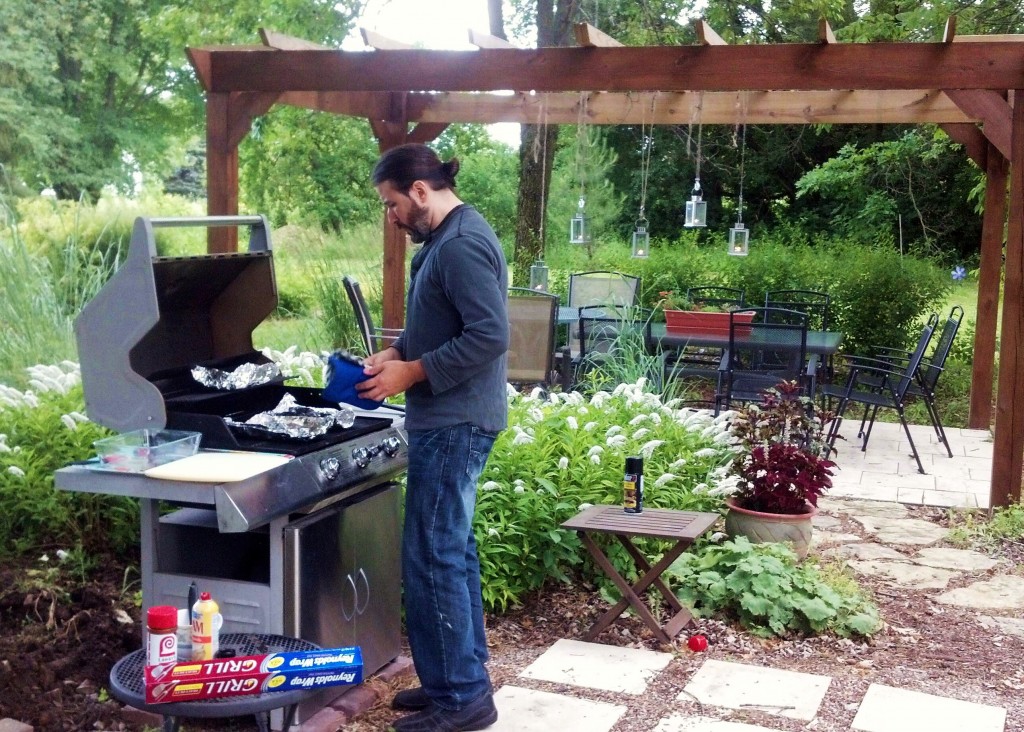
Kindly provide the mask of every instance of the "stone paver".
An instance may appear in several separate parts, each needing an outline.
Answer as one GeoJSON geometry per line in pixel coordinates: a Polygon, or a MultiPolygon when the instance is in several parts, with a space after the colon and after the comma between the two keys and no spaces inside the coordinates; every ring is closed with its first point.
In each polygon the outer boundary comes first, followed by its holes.
{"type": "Polygon", "coordinates": [[[627,709],[625,706],[587,700],[563,695],[506,685],[497,690],[494,695],[495,704],[499,711],[499,720],[489,728],[489,732],[549,732],[554,729],[563,732],[606,732],[614,726],[627,709]]]}
{"type": "Polygon", "coordinates": [[[905,518],[897,520],[880,518],[853,513],[852,518],[863,526],[866,531],[874,535],[879,542],[885,543],[919,545],[927,545],[935,543],[943,539],[949,533],[947,529],[927,521],[919,519],[905,518]]]}
{"type": "Polygon", "coordinates": [[[700,703],[733,709],[754,710],[807,721],[813,719],[831,681],[831,677],[708,659],[703,664],[676,699],[680,700],[695,699],[700,703]]]}
{"type": "Polygon", "coordinates": [[[563,639],[558,641],[521,673],[523,677],[632,694],[640,694],[645,691],[649,680],[666,667],[672,658],[671,654],[640,649],[626,648],[563,639]]]}
{"type": "Polygon", "coordinates": [[[836,556],[842,556],[864,560],[883,560],[906,561],[907,557],[899,552],[888,547],[869,542],[863,543],[847,543],[829,550],[828,554],[836,556]]]}
{"type": "Polygon", "coordinates": [[[1007,617],[980,615],[978,619],[979,624],[987,630],[1012,636],[1024,637],[1024,619],[1007,617]]]}
{"type": "Polygon", "coordinates": [[[880,577],[895,585],[915,589],[945,589],[949,581],[956,573],[947,570],[917,565],[907,562],[876,560],[854,560],[848,562],[851,568],[862,574],[880,577]]]}
{"type": "Polygon", "coordinates": [[[653,732],[778,732],[767,728],[749,724],[716,719],[708,717],[692,717],[677,715],[673,715],[660,721],[658,725],[653,732]]]}
{"type": "Polygon", "coordinates": [[[992,568],[999,563],[987,555],[974,551],[940,547],[931,547],[920,550],[909,559],[914,563],[926,566],[969,572],[984,571],[992,568]]]}
{"type": "Polygon", "coordinates": [[[987,580],[977,582],[965,587],[954,589],[939,595],[935,598],[938,603],[986,610],[997,609],[1024,609],[1024,577],[1010,576],[997,576],[987,580]]]}
{"type": "Polygon", "coordinates": [[[845,500],[841,501],[830,498],[821,498],[819,502],[819,507],[826,511],[848,515],[872,516],[877,518],[900,519],[908,516],[908,510],[903,506],[897,503],[866,500],[845,500]]]}
{"type": "Polygon", "coordinates": [[[862,732],[1004,732],[1006,712],[1003,708],[979,704],[876,684],[871,684],[852,723],[852,729],[862,732]]]}

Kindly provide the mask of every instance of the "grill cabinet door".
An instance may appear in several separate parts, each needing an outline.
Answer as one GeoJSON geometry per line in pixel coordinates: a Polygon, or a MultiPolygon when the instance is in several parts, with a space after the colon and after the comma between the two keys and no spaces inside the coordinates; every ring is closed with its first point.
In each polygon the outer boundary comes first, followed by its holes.
{"type": "Polygon", "coordinates": [[[399,488],[393,484],[387,484],[360,500],[323,509],[285,527],[285,632],[325,647],[360,646],[363,656],[364,679],[398,656],[401,650],[400,605],[400,555],[399,488]]]}

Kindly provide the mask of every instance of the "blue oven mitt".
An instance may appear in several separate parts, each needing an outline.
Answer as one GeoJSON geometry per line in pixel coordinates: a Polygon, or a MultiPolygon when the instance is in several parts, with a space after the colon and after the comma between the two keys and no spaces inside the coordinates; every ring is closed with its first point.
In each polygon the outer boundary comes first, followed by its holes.
{"type": "Polygon", "coordinates": [[[322,393],[322,397],[329,402],[344,403],[360,408],[370,410],[378,408],[382,402],[361,397],[355,388],[355,384],[365,381],[368,377],[363,372],[363,360],[346,351],[336,351],[328,357],[326,373],[326,385],[322,393]]]}

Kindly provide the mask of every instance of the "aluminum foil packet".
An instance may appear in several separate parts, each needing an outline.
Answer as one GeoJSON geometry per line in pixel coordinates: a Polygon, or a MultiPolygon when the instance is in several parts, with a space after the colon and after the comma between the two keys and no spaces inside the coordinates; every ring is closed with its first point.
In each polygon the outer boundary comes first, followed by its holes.
{"type": "Polygon", "coordinates": [[[291,394],[285,394],[279,403],[271,410],[253,415],[243,423],[227,420],[229,425],[256,436],[286,437],[298,440],[312,440],[324,435],[333,427],[348,428],[355,423],[355,413],[351,408],[343,407],[338,409],[306,406],[299,404],[291,394]]]}
{"type": "Polygon", "coordinates": [[[191,370],[191,374],[196,381],[206,387],[221,390],[237,390],[265,384],[280,376],[281,372],[279,366],[275,363],[271,362],[266,364],[245,363],[230,372],[210,367],[195,366],[191,370]]]}

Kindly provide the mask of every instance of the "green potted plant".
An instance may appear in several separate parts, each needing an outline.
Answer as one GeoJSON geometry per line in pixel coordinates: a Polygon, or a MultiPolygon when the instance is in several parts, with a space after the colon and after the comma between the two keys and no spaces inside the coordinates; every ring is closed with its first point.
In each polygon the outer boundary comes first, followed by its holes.
{"type": "MultiPolygon", "coordinates": [[[[714,334],[728,336],[734,306],[725,306],[711,305],[698,301],[691,301],[675,296],[672,291],[664,291],[659,293],[661,297],[660,304],[664,312],[667,332],[674,334],[714,334]]],[[[738,312],[735,317],[748,323],[753,321],[753,313],[738,312]]]]}
{"type": "Polygon", "coordinates": [[[726,531],[731,536],[746,536],[753,542],[790,541],[800,559],[807,555],[812,535],[812,519],[817,511],[818,497],[831,487],[835,463],[829,459],[832,451],[824,438],[824,426],[828,417],[817,412],[811,399],[801,395],[797,382],[784,382],[766,391],[761,402],[750,402],[733,415],[731,430],[739,453],[729,471],[728,480],[735,486],[732,495],[727,498],[726,531]]]}

